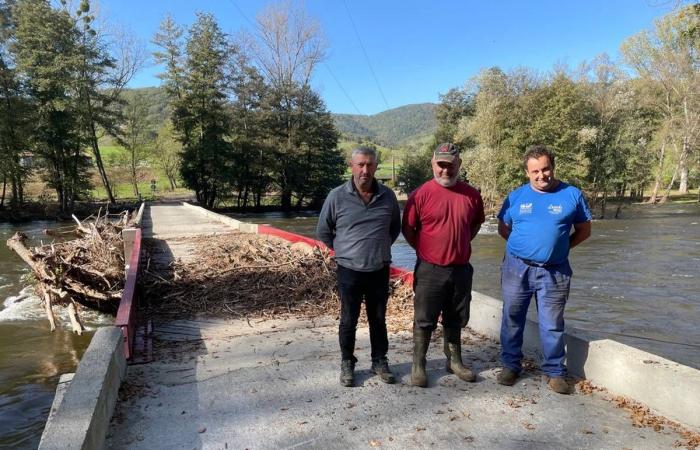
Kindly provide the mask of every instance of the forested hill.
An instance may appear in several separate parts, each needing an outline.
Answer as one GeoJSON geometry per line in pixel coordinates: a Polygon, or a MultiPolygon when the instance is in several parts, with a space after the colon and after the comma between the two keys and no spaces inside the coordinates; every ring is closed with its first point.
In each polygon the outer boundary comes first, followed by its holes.
{"type": "MultiPolygon", "coordinates": [[[[389,147],[397,147],[435,133],[437,127],[434,112],[436,105],[431,103],[407,105],[392,109],[373,115],[332,114],[337,129],[347,137],[353,140],[362,141],[366,138],[381,145],[389,147]]],[[[165,91],[157,86],[148,88],[127,89],[123,92],[125,99],[131,100],[137,95],[141,96],[147,106],[149,126],[156,129],[167,119],[169,112],[165,91]]]]}
{"type": "Polygon", "coordinates": [[[436,105],[431,103],[407,105],[392,109],[373,115],[333,114],[335,125],[340,132],[349,137],[359,141],[368,138],[372,141],[388,147],[396,147],[415,140],[426,135],[435,133],[437,125],[434,112],[436,105]]]}

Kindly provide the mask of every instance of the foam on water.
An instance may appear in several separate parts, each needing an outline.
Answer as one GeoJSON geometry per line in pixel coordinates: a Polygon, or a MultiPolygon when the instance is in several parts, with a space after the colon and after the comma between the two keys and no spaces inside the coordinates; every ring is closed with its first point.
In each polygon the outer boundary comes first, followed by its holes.
{"type": "MultiPolygon", "coordinates": [[[[35,293],[32,286],[27,286],[20,291],[18,295],[7,297],[3,303],[4,308],[0,312],[0,322],[7,321],[22,321],[47,320],[45,309],[41,300],[35,293]]],[[[91,331],[95,330],[98,326],[111,323],[114,320],[111,316],[83,308],[80,312],[80,317],[86,330],[91,331]]],[[[54,306],[53,310],[56,320],[57,327],[70,327],[70,321],[66,307],[54,306]]]]}
{"type": "Polygon", "coordinates": [[[36,296],[32,287],[28,286],[20,291],[18,295],[7,297],[3,303],[4,308],[0,313],[0,321],[27,320],[36,320],[45,315],[44,309],[41,302],[40,298],[36,296]]]}

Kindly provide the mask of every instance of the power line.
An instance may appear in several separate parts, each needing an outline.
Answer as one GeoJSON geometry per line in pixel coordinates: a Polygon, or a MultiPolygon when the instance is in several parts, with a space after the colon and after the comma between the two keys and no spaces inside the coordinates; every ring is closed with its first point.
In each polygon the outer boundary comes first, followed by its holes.
{"type": "MultiPolygon", "coordinates": [[[[326,62],[322,62],[336,83],[347,99],[351,104],[357,112],[358,114],[362,115],[362,114],[344,87],[326,62]]],[[[256,29],[259,28],[259,24],[251,20],[234,0],[229,0],[237,10],[242,17],[256,29]]],[[[386,104],[386,98],[385,101],[386,104]]]]}
{"type": "Polygon", "coordinates": [[[344,5],[349,19],[351,23],[356,36],[360,46],[364,54],[366,61],[379,91],[383,99],[387,109],[391,109],[382,89],[378,79],[375,73],[369,58],[366,50],[363,44],[349,9],[347,5],[346,0],[342,0],[344,5]]]}
{"type": "Polygon", "coordinates": [[[324,65],[333,78],[336,82],[348,100],[360,116],[362,114],[359,109],[349,95],[340,82],[334,74],[330,67],[324,61],[324,65]]]}

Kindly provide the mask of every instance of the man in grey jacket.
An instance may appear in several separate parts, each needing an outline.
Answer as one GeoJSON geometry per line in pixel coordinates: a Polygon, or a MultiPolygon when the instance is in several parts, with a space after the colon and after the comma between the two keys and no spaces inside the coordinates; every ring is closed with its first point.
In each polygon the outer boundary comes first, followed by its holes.
{"type": "Polygon", "coordinates": [[[370,334],[372,366],[371,370],[387,383],[395,383],[395,377],[389,369],[387,360],[388,340],[385,318],[389,289],[389,268],[391,261],[391,246],[400,233],[400,213],[397,200],[393,191],[377,182],[374,177],[377,167],[376,149],[359,146],[353,150],[349,163],[352,173],[351,179],[330,192],[323,205],[317,227],[317,236],[325,245],[334,250],[337,266],[337,281],[341,306],[339,333],[339,340],[341,351],[341,368],[340,383],[347,387],[353,386],[356,359],[354,354],[356,330],[362,302],[364,299],[370,334]]]}

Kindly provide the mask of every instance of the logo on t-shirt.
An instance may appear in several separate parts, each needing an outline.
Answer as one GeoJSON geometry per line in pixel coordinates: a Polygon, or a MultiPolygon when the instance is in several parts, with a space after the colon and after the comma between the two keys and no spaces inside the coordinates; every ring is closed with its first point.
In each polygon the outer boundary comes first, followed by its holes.
{"type": "Polygon", "coordinates": [[[520,205],[519,212],[521,215],[526,214],[531,214],[532,212],[532,203],[521,203],[520,205]]]}
{"type": "Polygon", "coordinates": [[[550,204],[548,207],[549,214],[558,215],[562,213],[562,206],[560,205],[554,205],[550,204]]]}

